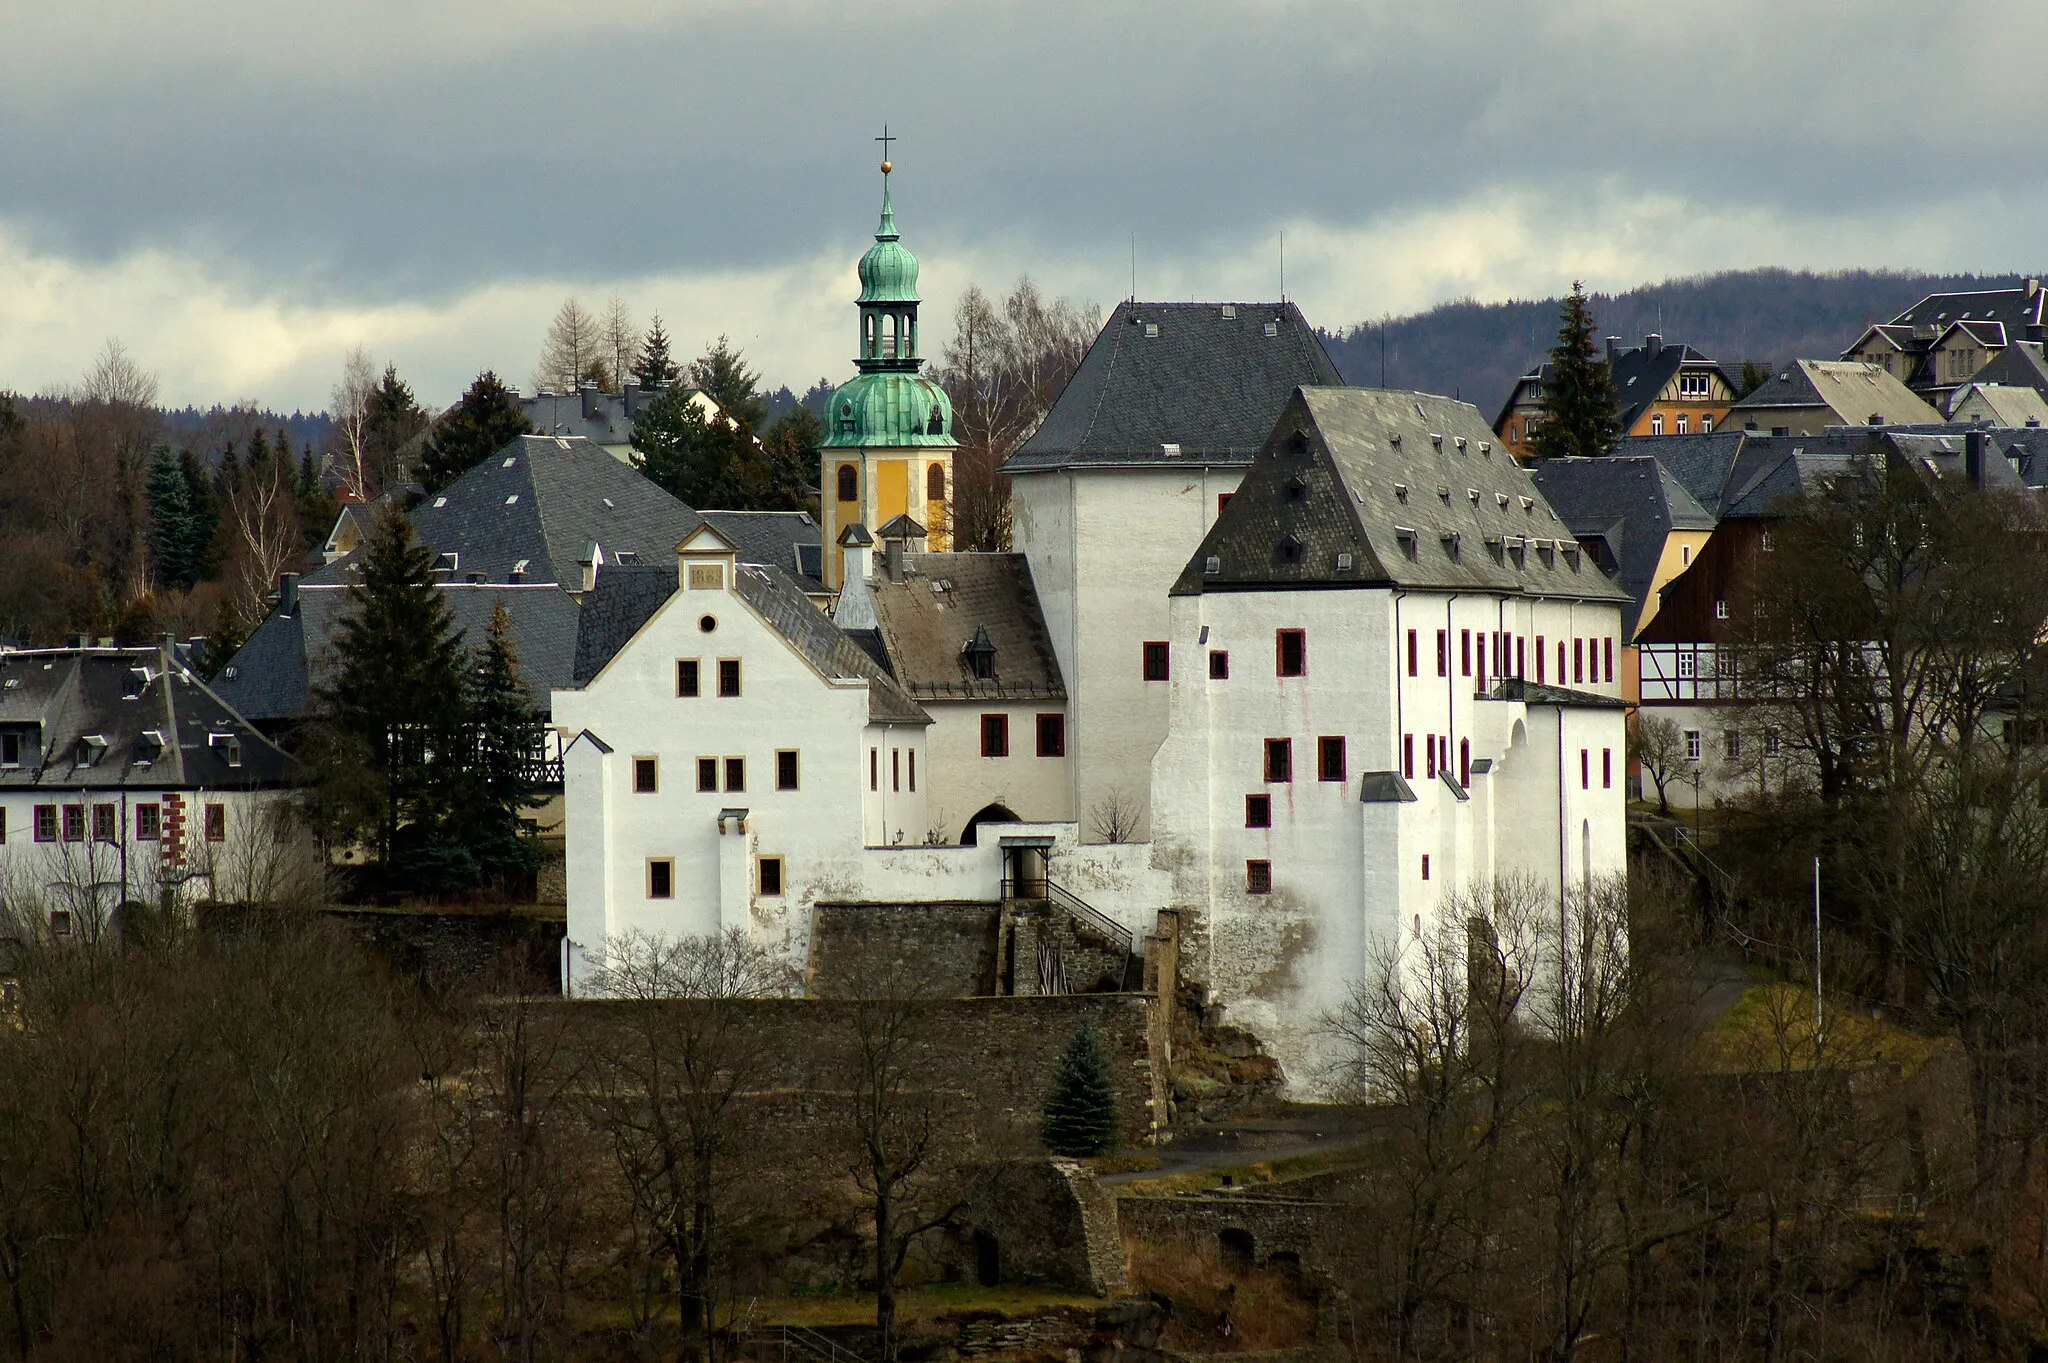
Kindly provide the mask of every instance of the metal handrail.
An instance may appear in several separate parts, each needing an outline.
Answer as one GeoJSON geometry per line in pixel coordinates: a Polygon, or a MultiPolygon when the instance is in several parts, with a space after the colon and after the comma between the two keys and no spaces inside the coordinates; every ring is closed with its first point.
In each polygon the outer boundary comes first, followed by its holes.
{"type": "Polygon", "coordinates": [[[768,1343],[778,1346],[785,1363],[791,1358],[791,1346],[808,1355],[817,1357],[827,1363],[869,1363],[865,1357],[841,1346],[837,1342],[815,1330],[797,1325],[758,1327],[746,1333],[745,1338],[751,1341],[768,1343]]]}
{"type": "Polygon", "coordinates": [[[1093,931],[1105,937],[1127,957],[1135,950],[1135,939],[1129,930],[1073,893],[1047,877],[1005,878],[1001,884],[1004,898],[1033,900],[1052,903],[1093,931]]]}

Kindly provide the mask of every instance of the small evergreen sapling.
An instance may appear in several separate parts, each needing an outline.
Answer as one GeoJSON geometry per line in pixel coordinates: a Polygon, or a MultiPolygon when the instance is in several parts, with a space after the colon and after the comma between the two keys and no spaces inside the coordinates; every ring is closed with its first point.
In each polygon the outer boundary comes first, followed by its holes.
{"type": "Polygon", "coordinates": [[[1117,1142],[1117,1118],[1111,1072],[1103,1042],[1092,1022],[1084,1022],[1063,1052],[1055,1078],[1043,1106],[1042,1140],[1053,1153],[1074,1157],[1094,1156],[1112,1148],[1117,1142]]]}

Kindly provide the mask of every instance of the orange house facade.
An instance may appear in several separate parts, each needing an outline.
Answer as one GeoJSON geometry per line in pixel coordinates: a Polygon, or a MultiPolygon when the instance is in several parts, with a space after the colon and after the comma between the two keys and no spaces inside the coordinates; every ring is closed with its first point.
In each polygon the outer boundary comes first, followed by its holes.
{"type": "MultiPolygon", "coordinates": [[[[1722,425],[1738,394],[1719,364],[1683,343],[1668,343],[1653,333],[1639,347],[1621,348],[1616,337],[1607,338],[1607,360],[1619,401],[1619,415],[1623,436],[1661,436],[1711,433],[1722,425]]],[[[1550,367],[1547,362],[1517,381],[1493,426],[1508,450],[1525,460],[1534,456],[1534,426],[1539,422],[1542,388],[1550,367]]]]}

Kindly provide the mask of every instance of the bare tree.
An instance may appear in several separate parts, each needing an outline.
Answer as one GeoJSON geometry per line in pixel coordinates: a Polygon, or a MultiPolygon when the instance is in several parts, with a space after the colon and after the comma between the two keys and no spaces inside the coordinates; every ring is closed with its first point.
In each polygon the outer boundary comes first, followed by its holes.
{"type": "Polygon", "coordinates": [[[1141,805],[1120,786],[1112,786],[1089,808],[1089,830],[1099,842],[1113,844],[1129,843],[1134,840],[1141,812],[1141,805]]]}
{"type": "Polygon", "coordinates": [[[639,350],[640,336],[625,300],[615,293],[609,301],[603,320],[603,346],[609,361],[609,373],[614,391],[622,386],[639,350]]]}
{"type": "Polygon", "coordinates": [[[288,459],[278,456],[266,461],[254,461],[246,468],[226,507],[235,543],[229,601],[242,620],[252,625],[267,613],[267,600],[281,573],[304,555],[288,459]]]}
{"type": "Polygon", "coordinates": [[[368,500],[372,477],[368,452],[372,401],[377,389],[377,375],[364,347],[356,346],[345,357],[342,376],[330,393],[331,411],[338,445],[339,473],[348,498],[359,502],[368,500]]]}
{"type": "Polygon", "coordinates": [[[95,358],[93,366],[87,373],[77,394],[81,400],[113,407],[147,408],[155,406],[158,394],[158,382],[155,373],[144,369],[129,354],[118,338],[109,338],[95,358]]]}
{"type": "Polygon", "coordinates": [[[934,373],[954,406],[954,435],[960,447],[955,460],[956,486],[951,518],[954,549],[999,551],[1009,546],[1010,524],[1008,481],[1000,472],[1003,461],[1037,428],[1084,357],[1101,325],[1099,308],[1078,308],[1064,299],[1047,302],[1027,276],[997,305],[977,286],[969,286],[956,308],[956,331],[934,373]]]}
{"type": "Polygon", "coordinates": [[[1686,761],[1682,734],[1677,723],[1670,718],[1645,714],[1638,710],[1635,722],[1629,730],[1629,741],[1642,772],[1649,777],[1656,791],[1659,815],[1669,816],[1667,786],[1681,771],[1686,761]]]}
{"type": "Polygon", "coordinates": [[[533,375],[533,382],[539,390],[563,393],[575,392],[583,383],[592,381],[599,375],[606,352],[603,328],[598,319],[583,308],[572,296],[563,302],[548,329],[539,363],[533,375]]]}
{"type": "MultiPolygon", "coordinates": [[[[744,1221],[742,1095],[757,1078],[763,1056],[735,1002],[787,992],[788,973],[738,928],[715,935],[662,938],[637,933],[608,940],[592,992],[635,1002],[610,1016],[612,1025],[594,1045],[590,1088],[593,1122],[608,1138],[634,1226],[649,1242],[648,1270],[664,1262],[671,1273],[686,1354],[697,1360],[709,1354],[719,1275],[744,1221]]],[[[643,1300],[652,1296],[653,1273],[642,1274],[643,1300]]]]}

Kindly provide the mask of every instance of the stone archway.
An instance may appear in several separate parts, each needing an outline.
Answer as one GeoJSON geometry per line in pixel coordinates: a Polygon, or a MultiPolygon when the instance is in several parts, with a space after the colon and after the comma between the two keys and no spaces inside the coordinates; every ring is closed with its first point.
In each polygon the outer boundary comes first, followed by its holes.
{"type": "Polygon", "coordinates": [[[1022,821],[1018,815],[1000,803],[991,803],[975,813],[966,824],[960,839],[960,846],[977,846],[978,828],[982,823],[1018,823],[1022,821]]]}

